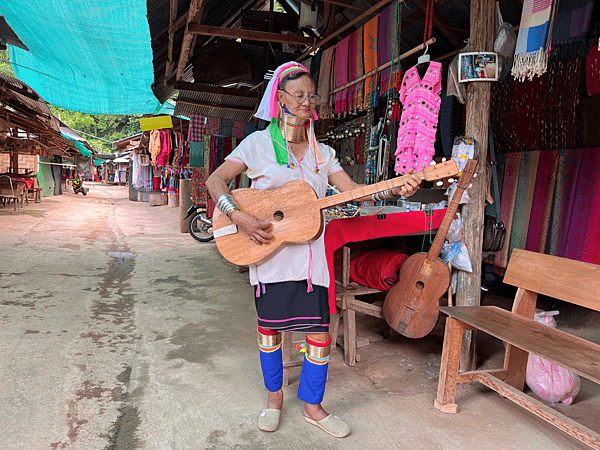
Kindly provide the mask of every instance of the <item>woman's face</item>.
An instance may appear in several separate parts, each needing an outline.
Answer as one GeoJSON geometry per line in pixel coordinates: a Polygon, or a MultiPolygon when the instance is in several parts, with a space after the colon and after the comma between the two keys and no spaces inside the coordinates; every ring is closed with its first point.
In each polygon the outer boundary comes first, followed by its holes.
{"type": "Polygon", "coordinates": [[[277,96],[279,101],[291,114],[300,118],[309,119],[312,115],[316,107],[316,102],[311,103],[310,98],[317,99],[315,86],[309,74],[301,76],[297,79],[284,82],[277,92],[277,96]]]}

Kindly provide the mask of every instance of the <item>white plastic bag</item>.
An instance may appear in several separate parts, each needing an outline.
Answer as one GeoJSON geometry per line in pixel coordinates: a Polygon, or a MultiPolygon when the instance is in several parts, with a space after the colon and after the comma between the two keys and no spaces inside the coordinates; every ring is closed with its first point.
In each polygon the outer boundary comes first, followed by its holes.
{"type": "MultiPolygon", "coordinates": [[[[529,387],[536,395],[542,399],[552,403],[556,403],[571,404],[580,390],[580,380],[579,376],[564,368],[548,361],[538,356],[530,354],[528,360],[526,375],[526,382],[529,387]]],[[[559,314],[559,311],[547,311],[536,310],[535,317],[536,321],[552,327],[556,327],[556,323],[553,316],[559,314]]]]}

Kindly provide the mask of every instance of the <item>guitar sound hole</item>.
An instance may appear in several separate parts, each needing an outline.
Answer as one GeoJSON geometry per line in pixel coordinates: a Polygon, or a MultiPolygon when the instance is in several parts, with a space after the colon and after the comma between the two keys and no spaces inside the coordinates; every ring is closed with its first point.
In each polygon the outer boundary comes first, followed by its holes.
{"type": "Polygon", "coordinates": [[[283,220],[284,219],[284,215],[283,212],[278,210],[273,214],[274,220],[279,221],[283,220]]]}
{"type": "Polygon", "coordinates": [[[418,281],[416,284],[416,288],[419,290],[423,290],[424,288],[424,283],[422,281],[418,281]]]}

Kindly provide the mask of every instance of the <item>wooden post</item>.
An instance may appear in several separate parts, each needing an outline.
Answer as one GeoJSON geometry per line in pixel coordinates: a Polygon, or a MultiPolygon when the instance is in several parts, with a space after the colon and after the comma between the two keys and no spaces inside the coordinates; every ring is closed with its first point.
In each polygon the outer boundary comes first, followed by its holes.
{"type": "MultiPolygon", "coordinates": [[[[481,276],[483,231],[486,185],[486,160],[488,148],[488,125],[490,109],[490,102],[491,82],[472,82],[467,86],[468,96],[466,115],[465,135],[474,138],[479,145],[479,152],[474,156],[479,162],[476,172],[477,177],[473,179],[472,186],[468,192],[473,202],[462,206],[462,219],[465,237],[473,269],[472,273],[459,271],[456,296],[456,306],[479,306],[481,297],[481,276]]],[[[496,4],[494,0],[472,0],[470,14],[470,51],[492,51],[495,28],[495,18],[496,4]]],[[[471,331],[466,331],[463,342],[460,365],[462,371],[474,370],[476,363],[475,334],[471,331]]]]}
{"type": "Polygon", "coordinates": [[[192,181],[188,179],[181,179],[179,189],[180,193],[179,204],[179,229],[180,233],[187,233],[190,231],[188,229],[190,218],[184,219],[188,210],[192,204],[191,193],[192,195],[192,181]]]}

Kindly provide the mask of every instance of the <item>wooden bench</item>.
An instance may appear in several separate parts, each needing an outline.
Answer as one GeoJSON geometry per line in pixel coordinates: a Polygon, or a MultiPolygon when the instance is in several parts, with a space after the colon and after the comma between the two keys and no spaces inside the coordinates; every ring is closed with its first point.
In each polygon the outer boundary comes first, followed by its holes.
{"type": "Polygon", "coordinates": [[[433,406],[445,413],[456,413],[459,409],[454,402],[457,383],[478,381],[545,420],[594,449],[600,449],[600,434],[561,414],[546,404],[522,392],[524,387],[528,355],[533,354],[559,365],[600,385],[600,345],[534,321],[537,294],[542,294],[600,312],[600,266],[522,250],[514,249],[503,281],[518,288],[511,311],[491,306],[439,307],[440,311],[448,315],[444,339],[437,396],[433,406]],[[480,330],[507,343],[503,368],[459,373],[459,363],[464,330],[480,330]]]}
{"type": "Polygon", "coordinates": [[[7,175],[0,175],[0,202],[4,207],[8,203],[14,202],[14,211],[20,212],[19,208],[24,206],[24,199],[26,194],[25,183],[14,180],[7,175]]]}

